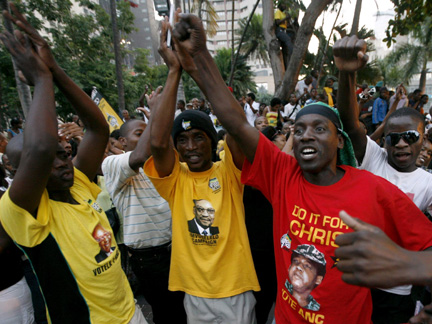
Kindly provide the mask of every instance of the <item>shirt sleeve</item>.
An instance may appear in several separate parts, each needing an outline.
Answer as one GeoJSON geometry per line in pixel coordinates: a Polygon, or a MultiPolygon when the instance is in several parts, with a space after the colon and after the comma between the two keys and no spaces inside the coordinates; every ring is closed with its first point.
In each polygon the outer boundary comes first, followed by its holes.
{"type": "Polygon", "coordinates": [[[170,175],[161,178],[158,173],[155,166],[153,156],[148,159],[144,165],[144,171],[147,176],[152,182],[154,186],[162,198],[163,198],[167,201],[173,201],[173,199],[177,184],[177,181],[181,172],[187,172],[187,166],[180,163],[178,154],[176,150],[174,150],[175,156],[175,160],[173,169],[170,175]]]}
{"type": "Polygon", "coordinates": [[[365,153],[363,160],[359,168],[360,169],[366,170],[373,173],[376,173],[377,167],[383,163],[387,163],[387,152],[383,149],[374,141],[367,135],[367,141],[365,153]]]}
{"type": "Polygon", "coordinates": [[[102,166],[102,171],[104,175],[105,179],[105,184],[107,189],[112,199],[116,194],[117,192],[121,191],[123,187],[127,184],[129,178],[134,176],[137,174],[134,170],[130,168],[129,162],[130,154],[133,152],[129,152],[119,155],[113,155],[108,157],[103,161],[102,166]]]}
{"type": "Polygon", "coordinates": [[[378,202],[382,207],[386,217],[384,225],[384,230],[389,237],[399,245],[406,249],[413,251],[422,251],[432,246],[432,237],[430,234],[432,231],[432,224],[428,219],[412,201],[409,197],[395,186],[382,179],[381,189],[377,190],[378,202]]]}
{"type": "Polygon", "coordinates": [[[18,244],[28,247],[32,247],[43,242],[50,232],[50,223],[52,216],[51,208],[49,206],[49,199],[46,189],[43,193],[39,204],[36,218],[24,209],[15,204],[10,198],[8,189],[0,201],[0,216],[1,222],[7,234],[18,244]]]}
{"type": "Polygon", "coordinates": [[[282,12],[280,10],[276,10],[274,17],[275,20],[279,20],[283,18],[282,16],[282,12]]]}
{"type": "Polygon", "coordinates": [[[290,178],[293,172],[298,165],[293,157],[280,151],[275,145],[262,134],[260,133],[259,143],[255,153],[254,160],[252,164],[246,159],[243,165],[242,172],[242,179],[243,184],[249,185],[261,191],[268,200],[272,203],[272,197],[275,191],[280,190],[277,184],[283,181],[284,185],[288,184],[290,178]]]}

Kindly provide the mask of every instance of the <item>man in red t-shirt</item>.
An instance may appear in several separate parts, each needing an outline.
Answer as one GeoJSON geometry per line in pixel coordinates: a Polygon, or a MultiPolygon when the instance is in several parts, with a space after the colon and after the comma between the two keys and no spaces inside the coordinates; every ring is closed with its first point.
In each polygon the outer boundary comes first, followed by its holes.
{"type": "Polygon", "coordinates": [[[278,287],[275,318],[277,324],[316,323],[322,324],[353,323],[371,323],[372,303],[369,289],[350,285],[343,282],[337,264],[335,239],[340,234],[353,232],[339,217],[340,210],[346,210],[354,216],[382,229],[393,241],[410,250],[424,250],[432,245],[432,226],[406,195],[387,181],[368,172],[355,169],[352,146],[342,127],[337,111],[322,103],[312,104],[302,109],[296,117],[293,147],[295,158],[283,153],[248,123],[240,106],[226,88],[218,70],[206,47],[205,32],[198,18],[191,15],[182,15],[173,32],[177,54],[184,70],[189,73],[212,104],[221,123],[243,150],[246,158],[242,171],[242,182],[260,189],[272,205],[274,213],[274,240],[278,287]],[[303,262],[300,268],[294,262],[305,261],[297,251],[309,251],[303,255],[313,256],[315,262],[325,265],[325,273],[314,270],[311,262],[303,262]],[[303,276],[306,270],[313,279],[314,285],[296,285],[295,290],[293,282],[303,276]],[[302,300],[307,293],[307,304],[302,300]],[[298,254],[299,258],[292,258],[293,254],[298,254]],[[297,294],[302,289],[303,294],[297,294]]]}

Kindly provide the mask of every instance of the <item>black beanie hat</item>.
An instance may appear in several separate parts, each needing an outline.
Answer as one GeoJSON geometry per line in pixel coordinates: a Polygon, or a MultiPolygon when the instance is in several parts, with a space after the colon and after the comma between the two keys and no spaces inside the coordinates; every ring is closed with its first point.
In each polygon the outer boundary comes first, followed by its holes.
{"type": "Polygon", "coordinates": [[[193,129],[199,129],[205,132],[210,139],[212,144],[212,149],[216,149],[217,145],[217,134],[212,122],[209,116],[205,113],[201,111],[197,110],[185,110],[176,117],[174,121],[172,131],[172,135],[174,142],[175,148],[177,144],[177,137],[181,132],[186,131],[193,129]]]}

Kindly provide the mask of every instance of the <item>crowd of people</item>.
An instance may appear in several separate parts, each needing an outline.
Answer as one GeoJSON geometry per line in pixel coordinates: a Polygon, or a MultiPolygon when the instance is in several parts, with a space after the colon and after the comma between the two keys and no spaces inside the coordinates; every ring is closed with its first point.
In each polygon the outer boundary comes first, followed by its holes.
{"type": "MultiPolygon", "coordinates": [[[[5,31],[0,38],[14,58],[25,82],[34,86],[33,100],[26,120],[13,119],[7,134],[0,133],[0,261],[0,323],[148,323],[134,297],[141,293],[152,307],[153,323],[314,323],[318,324],[353,323],[432,323],[432,307],[429,286],[432,280],[432,225],[429,214],[432,207],[432,134],[429,126],[430,112],[425,111],[428,96],[416,90],[410,95],[401,83],[392,94],[382,83],[372,87],[356,84],[356,72],[366,64],[366,43],[355,36],[342,38],[334,46],[335,62],[339,70],[338,88],[330,77],[320,89],[317,70],[300,80],[287,102],[274,97],[268,105],[259,102],[252,91],[236,99],[222,78],[206,46],[205,32],[199,18],[176,11],[176,23],[172,31],[174,47],[167,47],[168,20],[162,22],[159,52],[169,69],[166,84],[147,95],[136,115],[122,111],[123,125],[111,134],[104,116],[94,102],[66,74],[53,57],[49,45],[11,3],[12,13],[3,15],[18,27],[13,35],[5,31]],[[192,99],[190,104],[176,98],[182,70],[193,78],[206,99],[192,99]],[[71,103],[76,113],[71,122],[60,123],[55,111],[54,84],[71,103]]],[[[287,17],[281,17],[278,25],[282,28],[287,17]]]]}

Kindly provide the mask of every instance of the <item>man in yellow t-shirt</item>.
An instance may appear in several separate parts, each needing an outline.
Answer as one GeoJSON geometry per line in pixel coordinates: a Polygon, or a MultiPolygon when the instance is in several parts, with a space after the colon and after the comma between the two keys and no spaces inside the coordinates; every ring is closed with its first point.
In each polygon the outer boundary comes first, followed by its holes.
{"type": "Polygon", "coordinates": [[[10,34],[2,34],[1,38],[15,59],[26,80],[35,85],[33,98],[27,119],[25,132],[15,137],[8,144],[7,153],[16,172],[13,182],[0,201],[1,221],[6,232],[29,259],[35,273],[47,307],[47,315],[51,323],[122,323],[147,324],[139,308],[135,306],[132,292],[120,263],[120,254],[107,217],[95,201],[100,189],[89,180],[94,178],[102,160],[108,139],[108,126],[101,112],[91,99],[67,76],[54,59],[47,43],[16,9],[11,3],[11,8],[17,20],[6,14],[7,19],[21,22],[20,27],[27,33],[29,40],[24,44],[10,34]],[[58,142],[58,134],[54,95],[53,78],[58,87],[71,102],[85,126],[86,130],[73,164],[65,150],[58,142]]]}
{"type": "Polygon", "coordinates": [[[169,289],[173,291],[185,291],[184,303],[189,323],[212,323],[217,322],[247,324],[256,322],[254,309],[255,299],[252,292],[260,289],[254,268],[247,235],[242,197],[243,187],[240,180],[242,163],[244,158],[234,141],[229,136],[224,144],[225,155],[222,161],[212,163],[212,156],[216,150],[217,138],[211,119],[204,112],[193,110],[184,111],[174,120],[176,94],[181,73],[179,61],[173,52],[166,45],[167,22],[163,22],[161,37],[161,54],[169,68],[169,75],[163,91],[152,114],[150,124],[152,157],[144,164],[144,170],[162,197],[168,201],[172,212],[172,250],[169,289]],[[177,152],[170,146],[171,130],[177,152]]]}
{"type": "Polygon", "coordinates": [[[294,34],[290,31],[287,30],[288,26],[292,27],[291,26],[291,17],[284,12],[286,9],[286,5],[281,3],[280,3],[274,15],[275,23],[276,27],[275,32],[277,38],[282,44],[286,51],[286,55],[284,55],[284,64],[286,69],[288,61],[293,51],[293,40],[294,34]]]}

